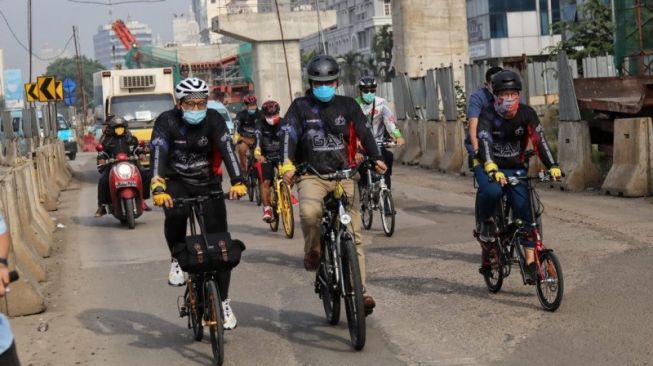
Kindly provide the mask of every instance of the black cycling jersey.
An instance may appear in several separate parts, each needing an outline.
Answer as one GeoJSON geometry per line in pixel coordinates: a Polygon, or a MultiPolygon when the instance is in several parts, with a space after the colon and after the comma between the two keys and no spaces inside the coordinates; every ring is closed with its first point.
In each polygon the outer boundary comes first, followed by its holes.
{"type": "Polygon", "coordinates": [[[257,145],[261,150],[262,155],[268,160],[281,160],[282,154],[281,128],[283,120],[273,126],[269,125],[265,120],[259,120],[257,124],[257,129],[258,133],[257,138],[257,145]]]}
{"type": "Polygon", "coordinates": [[[477,134],[479,141],[479,156],[482,162],[493,161],[501,168],[508,169],[519,169],[524,168],[524,153],[530,140],[537,154],[546,167],[550,168],[556,164],[550,148],[546,140],[543,127],[535,111],[528,105],[520,104],[516,116],[509,120],[504,119],[495,112],[493,105],[486,108],[480,113],[477,134]]]}
{"type": "Polygon", "coordinates": [[[327,103],[320,102],[308,92],[308,96],[298,98],[294,100],[285,116],[282,127],[283,133],[283,148],[284,160],[290,160],[296,164],[303,163],[308,163],[320,173],[327,174],[335,171],[349,168],[355,165],[355,159],[357,140],[360,140],[368,156],[380,161],[381,157],[371,130],[366,126],[367,120],[360,107],[353,98],[336,95],[332,101],[327,103]]]}
{"type": "Polygon", "coordinates": [[[160,114],[154,124],[151,141],[152,150],[151,156],[153,175],[171,179],[179,179],[188,184],[202,186],[213,184],[218,181],[212,169],[213,149],[218,148],[231,178],[231,183],[234,184],[242,181],[241,174],[227,126],[222,116],[216,111],[208,108],[206,117],[197,125],[191,125],[183,121],[181,109],[175,108],[160,114]]]}
{"type": "Polygon", "coordinates": [[[250,115],[246,109],[237,113],[236,118],[236,130],[240,136],[245,137],[252,138],[256,137],[257,129],[257,121],[261,120],[265,121],[263,115],[261,111],[257,109],[256,114],[250,115]]]}
{"type": "MultiPolygon", "coordinates": [[[[103,151],[107,156],[111,158],[115,158],[118,153],[124,153],[130,156],[134,156],[139,143],[137,138],[132,135],[127,131],[124,135],[120,136],[114,135],[106,135],[101,139],[100,143],[103,147],[103,151]]],[[[101,160],[100,154],[97,160],[101,160]]]]}

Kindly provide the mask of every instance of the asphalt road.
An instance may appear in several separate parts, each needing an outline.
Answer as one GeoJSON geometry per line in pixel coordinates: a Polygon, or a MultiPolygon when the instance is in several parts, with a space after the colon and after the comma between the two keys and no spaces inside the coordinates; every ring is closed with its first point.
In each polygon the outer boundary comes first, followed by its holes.
{"type": "MultiPolygon", "coordinates": [[[[313,274],[303,271],[301,229],[291,241],[280,233],[272,233],[260,219],[260,209],[248,201],[228,202],[230,232],[248,245],[242,263],[233,273],[231,297],[239,328],[226,333],[226,365],[515,365],[644,365],[653,363],[653,322],[652,307],[653,209],[650,199],[613,198],[594,193],[569,194],[546,188],[540,191],[546,209],[544,219],[546,245],[555,249],[563,265],[566,289],[562,306],[555,314],[541,310],[533,287],[523,286],[517,276],[508,277],[500,294],[489,294],[477,270],[480,250],[471,234],[473,219],[473,189],[470,178],[445,175],[410,167],[396,168],[394,194],[398,206],[397,229],[392,239],[384,237],[377,219],[367,236],[369,287],[379,306],[368,319],[367,344],[362,352],[351,351],[345,321],[335,328],[326,324],[320,300],[313,291],[313,274]]],[[[80,154],[72,164],[76,179],[62,195],[60,209],[51,215],[66,227],[55,232],[56,248],[47,262],[51,280],[42,289],[48,299],[47,313],[12,320],[22,361],[26,365],[211,365],[210,343],[193,341],[185,320],[178,317],[176,301],[183,291],[166,285],[170,258],[163,237],[163,213],[158,209],[138,219],[136,230],[126,230],[113,217],[94,218],[97,176],[91,154],[80,154]],[[43,333],[36,329],[45,322],[49,328],[43,333]]]]}

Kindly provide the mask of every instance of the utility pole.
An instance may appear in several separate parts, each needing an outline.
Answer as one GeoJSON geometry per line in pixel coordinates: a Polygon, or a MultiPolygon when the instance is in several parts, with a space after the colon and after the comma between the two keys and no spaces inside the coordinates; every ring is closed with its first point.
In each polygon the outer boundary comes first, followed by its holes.
{"type": "Polygon", "coordinates": [[[83,65],[80,54],[80,48],[77,27],[73,25],[73,34],[75,47],[76,59],[77,63],[78,81],[79,88],[81,92],[82,104],[82,108],[83,124],[86,125],[87,104],[84,83],[84,76],[83,65]]]}
{"type": "Polygon", "coordinates": [[[33,59],[32,40],[32,0],[28,0],[28,5],[27,3],[28,9],[28,37],[29,59],[29,82],[32,83],[33,79],[33,71],[32,67],[33,67],[32,63],[33,59]]]}

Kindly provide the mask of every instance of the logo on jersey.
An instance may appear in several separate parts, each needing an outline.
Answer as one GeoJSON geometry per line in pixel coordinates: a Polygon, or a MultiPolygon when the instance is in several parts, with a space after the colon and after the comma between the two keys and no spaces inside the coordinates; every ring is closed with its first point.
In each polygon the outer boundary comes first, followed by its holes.
{"type": "Polygon", "coordinates": [[[338,116],[334,121],[335,125],[338,126],[344,126],[346,122],[346,119],[342,116],[338,116]]]}
{"type": "Polygon", "coordinates": [[[520,126],[520,127],[515,130],[515,135],[518,136],[522,136],[524,133],[524,128],[520,126]]]}
{"type": "Polygon", "coordinates": [[[199,140],[198,142],[198,146],[203,147],[208,145],[208,138],[206,136],[202,136],[199,140]]]}
{"type": "Polygon", "coordinates": [[[325,135],[321,133],[315,134],[312,138],[313,151],[334,151],[343,149],[345,146],[344,142],[344,138],[342,134],[338,135],[334,135],[330,134],[325,135]]]}

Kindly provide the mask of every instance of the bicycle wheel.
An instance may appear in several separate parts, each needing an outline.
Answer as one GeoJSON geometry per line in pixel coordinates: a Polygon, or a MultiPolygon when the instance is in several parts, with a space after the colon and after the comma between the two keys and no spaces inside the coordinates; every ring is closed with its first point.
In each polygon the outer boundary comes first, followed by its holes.
{"type": "MultiPolygon", "coordinates": [[[[483,276],[486,286],[490,292],[495,293],[499,292],[502,286],[505,272],[504,271],[504,265],[501,253],[498,249],[494,249],[498,251],[499,261],[491,265],[490,270],[487,272],[483,273],[483,276]]],[[[490,252],[488,255],[492,255],[490,252]]]]}
{"type": "Polygon", "coordinates": [[[340,311],[341,309],[340,294],[339,290],[335,281],[335,276],[334,267],[331,260],[323,260],[317,273],[316,281],[318,282],[319,290],[319,295],[322,300],[327,322],[331,325],[337,325],[340,320],[340,311]]]}
{"type": "Polygon", "coordinates": [[[256,202],[257,206],[261,206],[262,202],[261,190],[260,189],[259,180],[260,179],[256,178],[254,180],[255,185],[254,188],[256,198],[256,202]]]}
{"type": "Polygon", "coordinates": [[[381,221],[384,232],[387,237],[391,237],[393,235],[395,227],[395,215],[394,204],[390,190],[383,190],[380,195],[379,204],[381,216],[381,221]]]}
{"type": "Polygon", "coordinates": [[[207,280],[205,283],[205,297],[206,301],[205,322],[208,325],[210,338],[214,359],[214,365],[222,365],[224,361],[224,341],[223,318],[221,300],[214,280],[207,280]]]}
{"type": "Polygon", "coordinates": [[[545,310],[553,312],[553,311],[557,310],[561,303],[563,297],[564,285],[562,268],[556,255],[550,251],[540,253],[540,268],[538,272],[538,279],[536,285],[538,298],[542,306],[545,310]],[[543,273],[544,278],[540,277],[543,273]]]}
{"type": "Polygon", "coordinates": [[[373,207],[371,197],[371,193],[369,187],[365,187],[361,189],[361,218],[363,226],[366,230],[370,230],[373,222],[373,207]]]}
{"type": "Polygon", "coordinates": [[[294,235],[294,214],[292,202],[291,197],[291,192],[289,187],[286,183],[282,182],[280,185],[281,196],[279,202],[281,209],[281,216],[283,223],[284,230],[287,238],[292,239],[294,235]]]}
{"type": "Polygon", "coordinates": [[[273,232],[277,232],[278,231],[280,218],[277,209],[278,209],[275,204],[272,207],[273,217],[273,221],[272,221],[269,223],[271,231],[273,232]]]}
{"type": "Polygon", "coordinates": [[[253,202],[255,198],[254,195],[254,181],[253,172],[251,171],[250,170],[249,175],[247,181],[247,185],[248,197],[250,202],[253,202]]]}
{"type": "Polygon", "coordinates": [[[192,296],[195,302],[194,305],[191,300],[191,295],[188,291],[186,294],[186,305],[189,310],[190,308],[189,315],[190,323],[192,328],[195,341],[201,341],[203,338],[203,328],[202,321],[203,307],[200,302],[200,298],[197,289],[194,280],[192,284],[194,293],[192,296]]]}
{"type": "Polygon", "coordinates": [[[342,244],[342,280],[344,284],[345,293],[343,294],[352,347],[356,350],[360,350],[365,346],[366,330],[366,318],[363,301],[361,277],[356,249],[352,238],[346,238],[342,244]]]}

